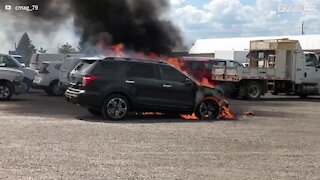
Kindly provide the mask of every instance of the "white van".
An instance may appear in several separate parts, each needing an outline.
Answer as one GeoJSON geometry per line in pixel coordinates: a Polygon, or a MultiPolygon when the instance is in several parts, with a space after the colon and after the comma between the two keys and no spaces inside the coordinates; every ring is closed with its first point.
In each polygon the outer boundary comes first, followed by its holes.
{"type": "Polygon", "coordinates": [[[43,53],[45,54],[39,53],[35,53],[37,54],[33,54],[30,60],[30,68],[36,70],[38,70],[40,66],[43,62],[62,61],[64,61],[66,56],[62,54],[51,54],[43,53]]]}

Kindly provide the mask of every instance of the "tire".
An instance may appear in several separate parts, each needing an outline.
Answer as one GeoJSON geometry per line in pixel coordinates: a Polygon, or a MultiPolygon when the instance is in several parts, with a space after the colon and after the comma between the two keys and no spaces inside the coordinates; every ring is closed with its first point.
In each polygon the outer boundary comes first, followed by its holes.
{"type": "Polygon", "coordinates": [[[30,79],[26,78],[25,77],[22,83],[25,87],[25,93],[28,93],[30,89],[32,86],[32,81],[30,79]]]}
{"type": "Polygon", "coordinates": [[[12,84],[10,83],[0,83],[0,101],[6,101],[10,100],[14,92],[14,88],[12,84]]]}
{"type": "Polygon", "coordinates": [[[207,99],[207,100],[202,101],[198,106],[195,113],[196,115],[199,119],[210,120],[217,119],[219,115],[220,111],[220,109],[219,104],[215,101],[211,99],[207,99]]]}
{"type": "Polygon", "coordinates": [[[110,120],[115,121],[119,121],[125,119],[129,112],[130,108],[129,102],[126,97],[123,96],[119,94],[114,94],[105,99],[105,100],[102,106],[102,110],[101,111],[104,118],[110,120]]]}
{"type": "Polygon", "coordinates": [[[98,110],[92,109],[89,108],[88,111],[89,113],[95,116],[101,116],[102,114],[102,112],[98,110]]]}
{"type": "Polygon", "coordinates": [[[45,89],[45,91],[48,95],[57,96],[62,96],[64,93],[63,87],[60,84],[58,80],[54,80],[56,81],[51,82],[49,88],[47,89],[45,89]]]}
{"type": "Polygon", "coordinates": [[[246,96],[245,94],[246,99],[251,100],[256,100],[260,98],[262,94],[262,87],[260,83],[253,81],[251,83],[250,81],[246,89],[246,96]]]}

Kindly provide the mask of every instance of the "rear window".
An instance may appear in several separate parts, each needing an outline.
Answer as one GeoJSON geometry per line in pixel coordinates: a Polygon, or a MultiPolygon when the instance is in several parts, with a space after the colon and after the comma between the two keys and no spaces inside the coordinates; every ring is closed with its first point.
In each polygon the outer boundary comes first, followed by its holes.
{"type": "Polygon", "coordinates": [[[84,61],[77,66],[74,70],[75,71],[80,72],[82,74],[88,71],[88,70],[95,61],[87,60],[84,61]]]}
{"type": "Polygon", "coordinates": [[[197,71],[201,71],[202,70],[202,66],[201,62],[190,62],[190,66],[191,70],[197,71]]]}
{"type": "Polygon", "coordinates": [[[39,68],[39,72],[41,72],[50,65],[47,63],[42,63],[39,68]]]}

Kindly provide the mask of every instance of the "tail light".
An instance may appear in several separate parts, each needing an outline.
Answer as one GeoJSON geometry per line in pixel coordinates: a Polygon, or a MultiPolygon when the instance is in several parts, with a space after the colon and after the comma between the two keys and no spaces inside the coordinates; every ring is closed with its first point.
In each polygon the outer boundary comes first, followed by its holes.
{"type": "Polygon", "coordinates": [[[91,82],[96,80],[98,78],[95,76],[84,76],[83,78],[82,85],[83,87],[87,87],[91,82]]]}
{"type": "Polygon", "coordinates": [[[47,69],[49,65],[50,64],[44,64],[40,67],[38,72],[41,74],[49,74],[49,71],[47,69]]]}

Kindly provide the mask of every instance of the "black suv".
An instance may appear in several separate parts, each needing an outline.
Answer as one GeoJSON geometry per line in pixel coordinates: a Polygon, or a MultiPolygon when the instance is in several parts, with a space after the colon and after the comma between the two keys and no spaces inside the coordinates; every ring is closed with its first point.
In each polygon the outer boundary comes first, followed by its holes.
{"type": "Polygon", "coordinates": [[[216,119],[219,115],[221,111],[221,106],[222,99],[221,94],[218,90],[197,85],[197,84],[178,70],[163,62],[155,62],[142,60],[126,59],[110,57],[96,61],[85,60],[74,69],[70,74],[70,85],[65,94],[67,100],[86,108],[94,115],[102,115],[106,118],[112,120],[120,120],[126,117],[130,111],[145,112],[154,112],[182,114],[189,114],[196,113],[197,118],[206,119],[216,119]]]}

